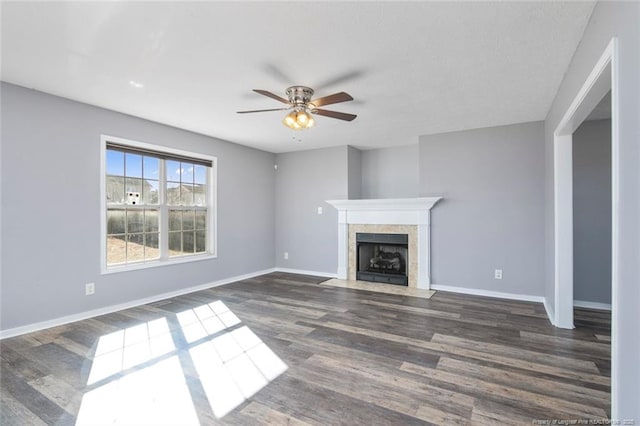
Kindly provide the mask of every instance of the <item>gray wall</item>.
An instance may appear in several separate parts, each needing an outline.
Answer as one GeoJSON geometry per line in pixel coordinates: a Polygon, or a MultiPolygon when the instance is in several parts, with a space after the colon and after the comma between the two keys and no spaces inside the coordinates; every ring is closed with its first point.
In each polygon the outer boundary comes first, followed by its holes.
{"type": "Polygon", "coordinates": [[[584,122],[573,135],[573,182],[574,270],[574,300],[611,304],[611,120],[598,120],[584,122]]]}
{"type": "Polygon", "coordinates": [[[542,121],[521,124],[420,137],[420,188],[423,196],[441,195],[445,198],[432,211],[432,277],[435,284],[537,296],[543,295],[544,243],[544,217],[543,213],[544,191],[544,130],[542,121]],[[503,280],[494,280],[494,269],[503,269],[503,280]]]}
{"type": "Polygon", "coordinates": [[[3,330],[147,297],[273,267],[274,251],[274,155],[84,104],[2,83],[2,225],[2,290],[0,323],[3,330]],[[218,259],[105,275],[100,275],[100,134],[105,134],[218,156],[218,259]],[[96,282],[96,294],[88,297],[83,294],[86,282],[96,282]]]}
{"type": "Polygon", "coordinates": [[[353,147],[349,146],[348,149],[348,199],[360,199],[362,191],[361,164],[361,151],[353,147]]]}
{"type": "Polygon", "coordinates": [[[554,248],[553,231],[554,227],[553,208],[553,132],[594,66],[613,37],[618,37],[618,61],[617,65],[618,91],[613,97],[618,96],[619,168],[617,175],[619,182],[618,206],[619,215],[612,219],[618,223],[618,241],[615,247],[619,259],[618,270],[618,285],[614,292],[616,298],[612,300],[613,317],[612,354],[612,393],[615,397],[612,406],[612,419],[640,419],[640,364],[637,357],[640,352],[640,340],[638,336],[640,292],[640,207],[640,136],[640,54],[640,2],[598,2],[545,121],[546,204],[546,275],[545,279],[547,300],[554,303],[554,248]]]}
{"type": "Polygon", "coordinates": [[[362,198],[392,198],[417,197],[419,192],[419,181],[418,144],[406,146],[362,151],[362,198]]]}
{"type": "Polygon", "coordinates": [[[337,211],[324,201],[331,199],[346,199],[348,195],[348,146],[278,154],[276,160],[278,167],[276,175],[276,265],[282,268],[297,269],[332,274],[337,272],[337,211]],[[289,260],[283,259],[283,252],[288,252],[289,260]],[[319,215],[317,211],[318,206],[323,208],[323,214],[319,215]]]}

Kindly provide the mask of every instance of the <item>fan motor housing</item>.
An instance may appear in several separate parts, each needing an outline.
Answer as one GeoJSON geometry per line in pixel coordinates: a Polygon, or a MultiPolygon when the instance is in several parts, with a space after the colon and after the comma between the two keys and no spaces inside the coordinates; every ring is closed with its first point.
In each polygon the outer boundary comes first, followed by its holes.
{"type": "Polygon", "coordinates": [[[314,93],[314,90],[308,87],[304,86],[292,86],[286,89],[286,93],[288,97],[290,102],[295,105],[305,104],[309,103],[314,93]]]}

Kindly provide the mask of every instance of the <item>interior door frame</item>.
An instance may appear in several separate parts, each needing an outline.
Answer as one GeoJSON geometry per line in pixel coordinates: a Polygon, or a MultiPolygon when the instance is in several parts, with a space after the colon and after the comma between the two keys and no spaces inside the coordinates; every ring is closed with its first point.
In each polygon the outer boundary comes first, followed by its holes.
{"type": "Polygon", "coordinates": [[[618,310],[619,262],[618,256],[619,238],[619,132],[618,41],[615,36],[609,43],[554,131],[554,226],[555,272],[554,325],[561,328],[574,329],[573,318],[573,177],[572,154],[572,135],[608,91],[612,91],[611,136],[612,164],[612,242],[612,274],[611,279],[612,289],[611,358],[612,362],[611,381],[612,413],[617,413],[616,404],[617,398],[615,391],[619,373],[616,362],[618,350],[618,337],[616,333],[619,319],[617,314],[618,310]]]}

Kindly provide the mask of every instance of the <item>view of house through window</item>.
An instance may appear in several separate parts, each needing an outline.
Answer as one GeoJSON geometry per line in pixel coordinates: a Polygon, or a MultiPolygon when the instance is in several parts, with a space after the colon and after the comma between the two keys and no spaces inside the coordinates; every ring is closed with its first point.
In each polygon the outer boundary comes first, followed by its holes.
{"type": "Polygon", "coordinates": [[[172,155],[108,142],[106,146],[105,190],[106,200],[106,265],[110,266],[151,261],[160,261],[178,257],[211,252],[209,214],[210,205],[209,188],[211,181],[212,161],[172,155]]]}

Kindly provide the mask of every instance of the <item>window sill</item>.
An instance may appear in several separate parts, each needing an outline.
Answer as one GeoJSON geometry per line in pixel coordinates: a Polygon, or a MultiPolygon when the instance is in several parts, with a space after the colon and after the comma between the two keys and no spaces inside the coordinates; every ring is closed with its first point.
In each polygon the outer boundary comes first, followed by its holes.
{"type": "Polygon", "coordinates": [[[101,270],[101,275],[104,275],[123,272],[160,267],[206,260],[216,259],[217,255],[208,253],[207,254],[188,256],[169,259],[171,260],[157,261],[153,261],[142,263],[135,263],[116,266],[102,267],[101,270]]]}

